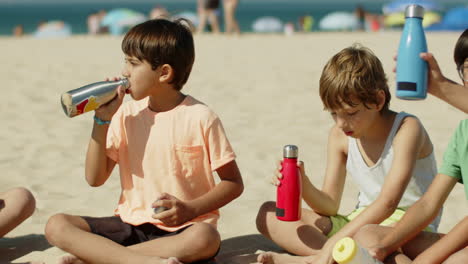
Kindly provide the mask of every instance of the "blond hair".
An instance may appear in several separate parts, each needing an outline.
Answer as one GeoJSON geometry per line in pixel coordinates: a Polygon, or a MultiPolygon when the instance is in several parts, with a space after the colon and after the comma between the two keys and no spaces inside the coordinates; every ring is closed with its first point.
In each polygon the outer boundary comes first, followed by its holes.
{"type": "Polygon", "coordinates": [[[342,50],[331,58],[324,67],[320,80],[320,96],[326,110],[332,110],[342,109],[344,105],[355,106],[362,102],[368,109],[370,104],[378,104],[378,98],[377,94],[381,89],[385,94],[385,102],[382,110],[388,110],[389,104],[391,98],[384,70],[380,61],[371,50],[358,44],[355,44],[342,50]]]}

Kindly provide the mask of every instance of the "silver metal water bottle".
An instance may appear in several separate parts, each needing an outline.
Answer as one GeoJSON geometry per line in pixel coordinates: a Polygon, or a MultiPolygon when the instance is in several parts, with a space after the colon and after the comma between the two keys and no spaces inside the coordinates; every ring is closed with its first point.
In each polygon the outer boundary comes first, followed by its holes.
{"type": "Polygon", "coordinates": [[[112,100],[117,94],[117,87],[122,86],[126,89],[128,89],[130,84],[126,78],[116,81],[103,81],[90,84],[84,86],[76,89],[71,90],[61,95],[61,102],[63,109],[65,113],[68,117],[73,117],[96,109],[100,106],[112,100]]]}

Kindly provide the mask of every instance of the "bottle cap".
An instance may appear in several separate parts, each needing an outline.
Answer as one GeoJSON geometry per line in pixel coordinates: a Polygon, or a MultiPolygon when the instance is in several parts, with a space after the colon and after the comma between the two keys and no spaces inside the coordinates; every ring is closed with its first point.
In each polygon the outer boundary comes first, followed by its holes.
{"type": "Polygon", "coordinates": [[[357,244],[352,238],[348,237],[344,237],[336,243],[333,249],[332,256],[334,260],[338,263],[343,264],[348,263],[356,256],[358,248],[357,244]]]}
{"type": "Polygon", "coordinates": [[[298,147],[294,145],[285,145],[283,151],[283,157],[286,158],[297,158],[298,156],[298,147]]]}
{"type": "Polygon", "coordinates": [[[423,18],[424,16],[424,9],[422,6],[414,4],[410,4],[412,5],[408,5],[405,10],[405,17],[408,18],[416,17],[417,18],[423,18]]]}

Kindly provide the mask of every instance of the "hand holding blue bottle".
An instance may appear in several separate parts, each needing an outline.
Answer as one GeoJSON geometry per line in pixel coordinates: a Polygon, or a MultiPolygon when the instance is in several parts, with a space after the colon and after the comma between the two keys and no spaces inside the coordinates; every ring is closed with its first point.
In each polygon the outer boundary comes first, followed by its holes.
{"type": "Polygon", "coordinates": [[[422,23],[424,12],[423,7],[418,5],[408,5],[405,11],[405,25],[401,37],[398,52],[396,72],[397,72],[397,80],[396,96],[401,99],[410,100],[418,100],[425,99],[427,95],[427,63],[420,57],[420,53],[427,52],[427,45],[422,23]]]}

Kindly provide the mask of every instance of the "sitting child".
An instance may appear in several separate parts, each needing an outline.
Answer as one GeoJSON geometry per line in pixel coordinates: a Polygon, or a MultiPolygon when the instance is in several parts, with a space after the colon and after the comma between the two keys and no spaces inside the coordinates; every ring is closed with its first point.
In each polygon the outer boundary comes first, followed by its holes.
{"type": "Polygon", "coordinates": [[[217,254],[220,246],[220,235],[216,228],[220,208],[239,196],[243,190],[243,182],[231,147],[218,116],[205,105],[180,91],[188,79],[194,62],[194,44],[192,34],[185,20],[170,21],[161,19],[147,21],[132,28],[124,37],[122,45],[126,63],[122,73],[131,84],[127,91],[120,87],[117,98],[95,111],[94,124],[86,158],[85,178],[90,186],[99,186],[105,183],[118,163],[122,190],[114,217],[87,217],[63,214],[53,215],[46,225],[46,236],[50,243],[72,254],[63,258],[62,263],[145,263],[187,263],[211,258],[217,254]],[[134,99],[122,104],[126,92],[134,99]],[[218,174],[220,182],[215,184],[213,172],[218,174]]]}
{"type": "MultiPolygon", "coordinates": [[[[258,262],[263,263],[332,263],[332,250],[336,242],[342,238],[355,235],[362,226],[369,224],[392,225],[402,217],[407,209],[425,193],[436,172],[436,164],[431,141],[422,124],[416,117],[404,112],[395,112],[389,109],[390,95],[385,74],[380,60],[367,48],[355,46],[344,49],[332,57],[324,67],[320,80],[320,95],[326,110],[330,112],[335,124],[329,132],[328,143],[327,164],[323,186],[321,190],[315,187],[306,175],[303,163],[299,162],[303,185],[302,197],[311,209],[302,209],[302,220],[294,222],[285,222],[277,220],[275,213],[275,202],[267,202],[261,207],[257,217],[257,226],[259,231],[289,252],[299,256],[269,252],[258,255],[258,262]],[[358,186],[359,190],[358,202],[355,210],[346,216],[338,215],[346,179],[346,175],[350,175],[358,186]]],[[[428,226],[432,230],[436,230],[439,222],[439,217],[428,226]]],[[[274,178],[275,185],[281,175],[278,171],[274,178]]]]}
{"type": "MultiPolygon", "coordinates": [[[[468,257],[468,215],[463,218],[450,232],[437,242],[436,241],[440,238],[426,232],[421,232],[424,227],[433,220],[457,182],[468,183],[468,120],[462,120],[455,132],[445,152],[443,162],[438,174],[423,197],[414,204],[400,222],[393,228],[386,228],[372,225],[362,228],[357,235],[359,243],[369,248],[370,254],[380,260],[392,261],[399,263],[427,264],[432,263],[467,263],[468,257]]],[[[427,60],[429,67],[429,79],[428,92],[463,111],[468,113],[468,55],[468,28],[460,36],[455,47],[454,58],[459,74],[464,86],[457,84],[444,76],[432,54],[428,53],[421,54],[423,59],[427,60]]],[[[468,200],[468,185],[464,184],[465,192],[468,200]]]]}

